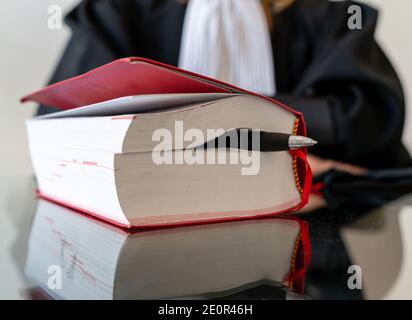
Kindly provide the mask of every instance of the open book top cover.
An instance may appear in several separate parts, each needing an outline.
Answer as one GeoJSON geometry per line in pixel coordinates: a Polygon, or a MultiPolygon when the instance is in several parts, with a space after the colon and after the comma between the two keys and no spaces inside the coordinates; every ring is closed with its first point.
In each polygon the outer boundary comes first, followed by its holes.
{"type": "MultiPolygon", "coordinates": [[[[135,57],[129,57],[116,60],[112,62],[75,77],[56,83],[25,96],[20,100],[24,102],[31,101],[65,110],[105,101],[126,96],[145,94],[190,93],[240,93],[258,95],[223,82],[145,58],[135,57]]],[[[279,106],[286,109],[296,115],[300,119],[299,133],[305,136],[306,132],[302,114],[271,98],[264,97],[279,106]]]]}

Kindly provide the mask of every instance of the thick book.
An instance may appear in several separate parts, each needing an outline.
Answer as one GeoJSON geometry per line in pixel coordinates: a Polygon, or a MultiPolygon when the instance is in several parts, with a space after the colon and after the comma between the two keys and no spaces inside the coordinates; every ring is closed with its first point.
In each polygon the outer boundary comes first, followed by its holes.
{"type": "Polygon", "coordinates": [[[30,149],[40,195],[127,228],[188,224],[205,222],[233,220],[292,212],[304,206],[307,201],[311,180],[310,168],[306,160],[306,150],[292,150],[276,152],[261,152],[216,146],[212,149],[204,145],[236,129],[248,128],[269,132],[306,135],[305,124],[301,114],[275,100],[249,92],[221,82],[143,58],[125,58],[113,62],[76,77],[59,82],[27,96],[22,99],[60,108],[61,112],[28,120],[27,125],[30,149]]]}
{"type": "Polygon", "coordinates": [[[130,232],[81,214],[75,211],[40,199],[31,229],[25,272],[35,285],[41,288],[51,297],[57,299],[163,299],[186,298],[221,298],[235,295],[250,289],[262,286],[272,286],[274,291],[281,285],[302,293],[305,270],[309,261],[310,252],[307,227],[304,222],[296,218],[272,218],[190,226],[183,228],[166,228],[148,231],[130,232]]]}

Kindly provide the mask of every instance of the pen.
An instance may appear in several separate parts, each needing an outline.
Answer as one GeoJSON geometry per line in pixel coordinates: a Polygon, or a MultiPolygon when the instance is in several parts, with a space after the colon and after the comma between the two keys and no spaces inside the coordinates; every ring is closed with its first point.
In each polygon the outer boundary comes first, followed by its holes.
{"type": "Polygon", "coordinates": [[[205,148],[216,147],[235,148],[245,150],[254,151],[271,152],[293,150],[316,145],[318,142],[308,137],[276,132],[268,132],[244,128],[231,130],[211,141],[206,142],[204,146],[205,148]]]}

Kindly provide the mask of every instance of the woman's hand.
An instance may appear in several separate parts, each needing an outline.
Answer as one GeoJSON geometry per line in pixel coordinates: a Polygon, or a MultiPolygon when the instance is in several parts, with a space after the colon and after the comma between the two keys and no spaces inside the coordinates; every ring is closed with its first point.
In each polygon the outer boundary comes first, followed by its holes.
{"type": "MultiPolygon", "coordinates": [[[[331,169],[335,169],[340,171],[344,171],[355,175],[359,175],[367,172],[367,169],[346,163],[333,160],[329,159],[323,159],[308,153],[307,159],[308,157],[309,164],[312,170],[313,175],[317,175],[325,172],[331,169]]],[[[325,199],[321,196],[323,195],[311,193],[309,196],[309,200],[306,206],[297,212],[303,213],[312,211],[321,208],[325,206],[325,199]]]]}
{"type": "MultiPolygon", "coordinates": [[[[313,175],[318,175],[327,171],[331,169],[335,169],[341,171],[347,172],[354,175],[360,175],[366,173],[367,169],[357,166],[333,160],[327,159],[323,159],[314,155],[308,154],[307,158],[312,170],[313,175]]],[[[325,206],[325,201],[321,194],[317,194],[311,193],[309,196],[308,202],[306,206],[297,212],[303,213],[312,211],[320,208],[325,206]]]]}
{"type": "Polygon", "coordinates": [[[367,169],[357,166],[329,159],[323,159],[314,155],[308,154],[307,157],[310,166],[312,170],[313,176],[318,175],[327,171],[331,169],[335,169],[337,170],[346,172],[355,175],[360,175],[366,173],[367,169]]]}

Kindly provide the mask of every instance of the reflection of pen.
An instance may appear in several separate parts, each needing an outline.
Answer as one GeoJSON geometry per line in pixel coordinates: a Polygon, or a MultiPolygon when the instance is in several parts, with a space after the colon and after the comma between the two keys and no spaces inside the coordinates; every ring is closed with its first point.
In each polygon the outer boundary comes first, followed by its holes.
{"type": "Polygon", "coordinates": [[[233,148],[266,152],[283,151],[292,150],[316,145],[317,141],[307,137],[275,132],[268,132],[257,130],[255,130],[244,128],[231,130],[211,141],[207,142],[205,145],[206,148],[213,146],[229,148],[233,148]]]}

